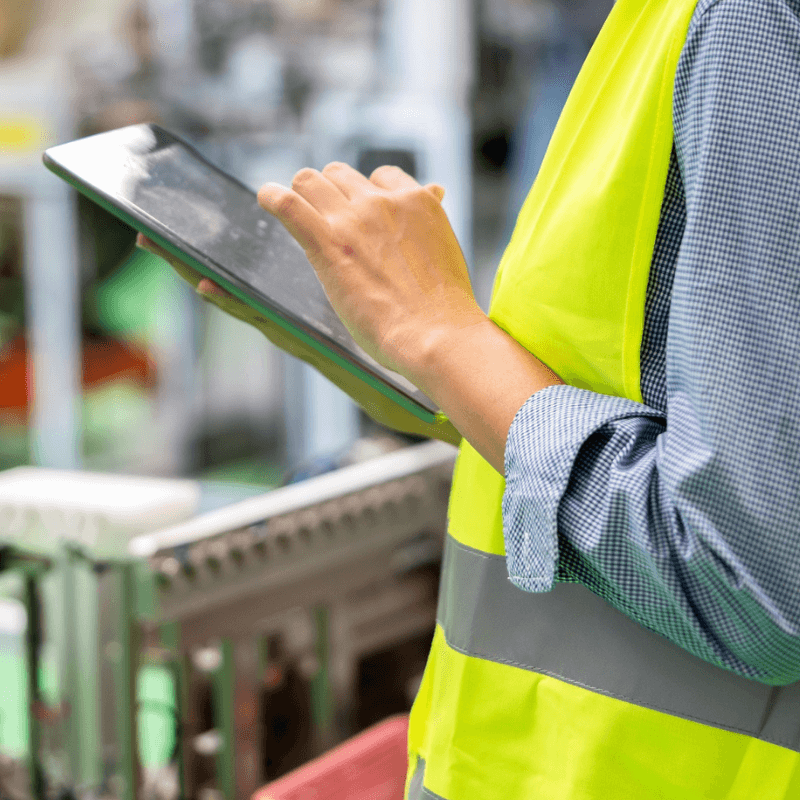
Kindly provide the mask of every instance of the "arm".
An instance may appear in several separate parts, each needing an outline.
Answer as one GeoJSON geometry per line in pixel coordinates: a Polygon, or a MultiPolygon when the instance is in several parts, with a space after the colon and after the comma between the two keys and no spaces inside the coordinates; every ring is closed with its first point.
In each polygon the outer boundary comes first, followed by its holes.
{"type": "Polygon", "coordinates": [[[509,433],[504,514],[512,579],[523,588],[540,591],[550,584],[532,569],[542,539],[559,536],[559,577],[581,581],[625,613],[706,660],[768,683],[788,683],[800,679],[800,280],[800,150],[800,19],[785,0],[719,0],[693,21],[679,67],[675,107],[675,143],[686,195],[686,219],[672,288],[666,352],[666,412],[564,386],[533,397],[520,412],[509,433]]]}

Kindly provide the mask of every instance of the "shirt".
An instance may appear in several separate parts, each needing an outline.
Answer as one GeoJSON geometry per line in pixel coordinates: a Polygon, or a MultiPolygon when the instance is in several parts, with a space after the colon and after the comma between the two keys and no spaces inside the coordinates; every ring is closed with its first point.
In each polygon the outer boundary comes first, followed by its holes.
{"type": "Polygon", "coordinates": [[[676,73],[673,104],[674,144],[647,289],[641,359],[642,403],[567,386],[549,387],[533,395],[515,416],[506,442],[503,517],[509,577],[516,586],[527,591],[547,591],[556,580],[580,582],[630,617],[705,660],[762,682],[778,684],[800,680],[800,179],[800,0],[700,0],[692,17],[676,73]]]}

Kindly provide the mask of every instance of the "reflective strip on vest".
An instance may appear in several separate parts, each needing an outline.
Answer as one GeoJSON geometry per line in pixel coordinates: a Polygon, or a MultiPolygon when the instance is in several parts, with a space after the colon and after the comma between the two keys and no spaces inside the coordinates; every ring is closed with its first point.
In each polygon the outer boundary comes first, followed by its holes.
{"type": "Polygon", "coordinates": [[[552,592],[540,595],[523,592],[509,582],[505,558],[471,549],[448,537],[446,541],[442,583],[437,617],[449,646],[461,653],[533,671],[643,707],[753,737],[800,752],[800,683],[773,688],[744,678],[703,661],[633,621],[579,584],[557,584],[552,592]]]}
{"type": "Polygon", "coordinates": [[[445,800],[441,796],[436,794],[425,788],[423,784],[425,768],[425,763],[423,759],[419,759],[412,774],[407,795],[408,800],[445,800]]]}

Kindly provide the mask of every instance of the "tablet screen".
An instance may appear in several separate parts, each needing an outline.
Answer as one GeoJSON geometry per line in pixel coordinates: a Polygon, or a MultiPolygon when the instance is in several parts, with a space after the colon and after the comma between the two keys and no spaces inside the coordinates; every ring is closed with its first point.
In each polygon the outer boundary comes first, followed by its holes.
{"type": "Polygon", "coordinates": [[[206,161],[193,148],[154,125],[136,125],[50,148],[47,155],[62,168],[157,230],[162,229],[174,243],[257,300],[341,355],[382,379],[432,413],[438,410],[431,400],[403,377],[379,365],[356,344],[332,308],[304,252],[279,221],[259,207],[254,191],[206,161]]]}

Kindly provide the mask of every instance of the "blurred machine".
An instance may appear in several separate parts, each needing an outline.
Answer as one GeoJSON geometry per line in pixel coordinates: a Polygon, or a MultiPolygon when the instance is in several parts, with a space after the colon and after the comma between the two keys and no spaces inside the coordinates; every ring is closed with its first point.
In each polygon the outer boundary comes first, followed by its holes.
{"type": "Polygon", "coordinates": [[[229,799],[249,797],[258,787],[382,717],[408,709],[420,679],[434,625],[438,575],[454,449],[440,443],[424,443],[274,491],[160,533],[133,539],[129,551],[142,558],[154,580],[156,600],[153,616],[142,622],[143,648],[175,666],[179,679],[181,731],[176,748],[183,790],[190,798],[210,789],[229,799]]]}
{"type": "MultiPolygon", "coordinates": [[[[105,719],[117,719],[113,733],[115,741],[131,740],[135,708],[133,701],[137,669],[134,657],[124,658],[124,647],[130,647],[135,616],[132,567],[127,551],[127,542],[140,533],[187,519],[196,511],[200,490],[195,481],[132,477],[83,472],[22,467],[0,473],[0,553],[5,553],[8,568],[18,573],[24,569],[24,585],[17,591],[26,611],[25,645],[27,689],[25,722],[31,792],[34,797],[90,793],[105,781],[102,747],[105,719]],[[123,594],[109,594],[109,586],[126,588],[123,594]],[[31,571],[38,562],[54,569],[31,571]]],[[[133,770],[133,746],[116,748],[122,760],[114,766],[116,788],[125,787],[124,776],[133,770]]],[[[0,780],[0,797],[5,788],[0,780]]]]}
{"type": "Polygon", "coordinates": [[[0,542],[0,578],[6,579],[10,576],[15,580],[25,623],[25,631],[22,650],[24,659],[25,687],[29,709],[28,726],[29,751],[26,759],[15,759],[0,751],[0,796],[5,800],[22,800],[30,795],[42,796],[44,788],[44,778],[39,761],[32,755],[39,750],[41,742],[38,710],[41,706],[40,664],[42,627],[40,587],[42,579],[52,566],[52,560],[39,551],[33,552],[18,543],[0,542]]]}
{"type": "MultiPolygon", "coordinates": [[[[65,733],[31,737],[29,797],[190,798],[245,800],[263,785],[382,718],[408,710],[418,687],[435,622],[438,573],[455,448],[428,441],[296,483],[152,533],[131,535],[132,527],[100,525],[101,535],[62,542],[83,583],[94,586],[95,612],[78,603],[59,612],[83,656],[71,653],[84,686],[60,694],[67,701],[51,711],[52,725],[65,733]],[[163,678],[161,695],[141,694],[142,674],[157,669],[163,678]],[[160,734],[143,724],[146,715],[161,715],[160,734]],[[160,748],[160,758],[143,758],[145,748],[160,748]]],[[[55,499],[46,514],[26,512],[16,516],[40,532],[43,518],[68,519],[55,499]]],[[[0,771],[0,798],[18,800],[3,784],[0,771]]],[[[50,725],[30,694],[29,708],[50,725]]],[[[6,500],[0,483],[0,514],[13,504],[6,500]]],[[[60,611],[48,607],[45,591],[43,617],[60,611]]],[[[19,521],[16,540],[26,536],[19,521]]]]}

